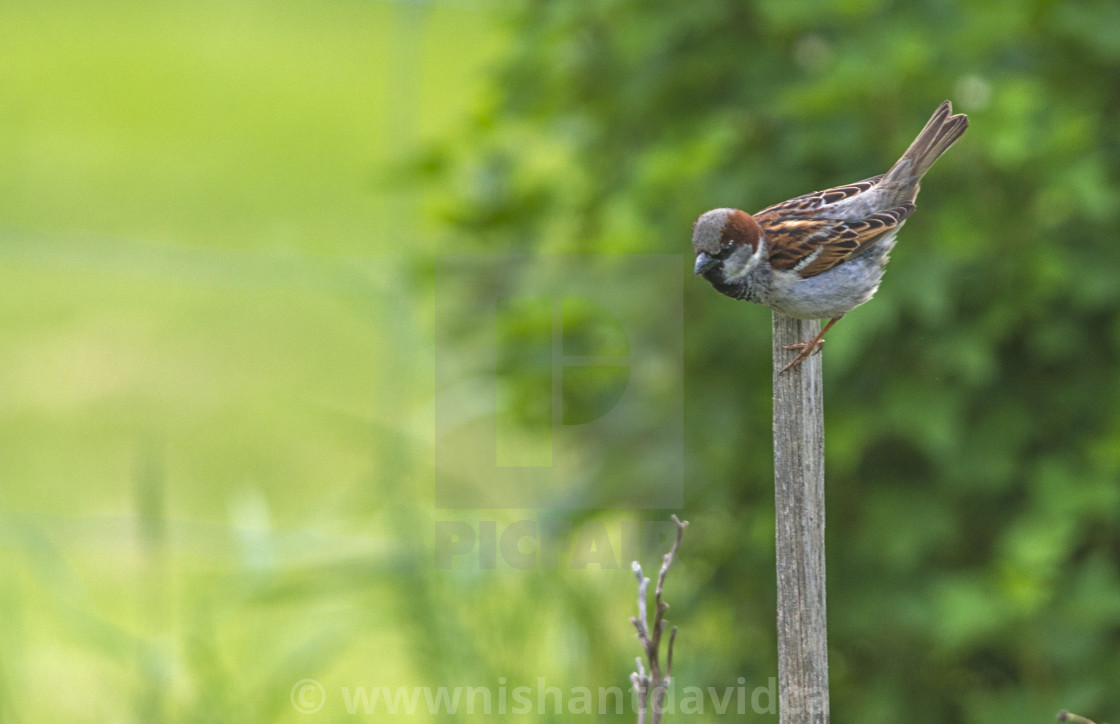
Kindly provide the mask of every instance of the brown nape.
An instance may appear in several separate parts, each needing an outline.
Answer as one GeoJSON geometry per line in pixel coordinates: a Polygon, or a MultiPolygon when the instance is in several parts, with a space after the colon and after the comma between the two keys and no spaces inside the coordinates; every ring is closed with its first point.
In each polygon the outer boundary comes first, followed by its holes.
{"type": "Polygon", "coordinates": [[[751,215],[736,209],[728,218],[723,230],[723,243],[729,242],[738,245],[746,244],[752,247],[756,247],[762,235],[762,231],[751,215]]]}

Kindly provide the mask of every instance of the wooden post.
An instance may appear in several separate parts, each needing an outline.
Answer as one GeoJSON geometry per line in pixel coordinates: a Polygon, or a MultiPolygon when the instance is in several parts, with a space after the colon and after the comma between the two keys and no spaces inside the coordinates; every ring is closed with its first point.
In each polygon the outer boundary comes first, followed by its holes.
{"type": "Polygon", "coordinates": [[[829,724],[826,606],[823,407],[821,354],[815,354],[782,375],[780,371],[798,353],[783,347],[812,340],[821,328],[819,320],[803,321],[775,313],[773,317],[773,421],[775,476],[777,582],[777,630],[779,677],[780,724],[829,724]]]}

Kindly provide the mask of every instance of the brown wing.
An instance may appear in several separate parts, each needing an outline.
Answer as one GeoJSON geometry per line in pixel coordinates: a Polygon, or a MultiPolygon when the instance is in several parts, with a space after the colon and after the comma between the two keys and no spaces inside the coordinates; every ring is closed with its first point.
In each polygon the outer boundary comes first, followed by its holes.
{"type": "Polygon", "coordinates": [[[816,211],[829,204],[833,204],[869,190],[875,186],[877,182],[883,178],[884,174],[880,174],[869,178],[846,185],[805,194],[777,204],[760,211],[755,215],[774,213],[783,215],[789,213],[803,213],[816,211]]]}
{"type": "Polygon", "coordinates": [[[784,216],[770,212],[785,205],[772,207],[754,217],[762,228],[770,247],[769,262],[774,269],[795,271],[803,278],[815,276],[850,258],[867,245],[882,237],[903,222],[914,211],[914,203],[906,202],[901,205],[854,220],[784,216]]]}

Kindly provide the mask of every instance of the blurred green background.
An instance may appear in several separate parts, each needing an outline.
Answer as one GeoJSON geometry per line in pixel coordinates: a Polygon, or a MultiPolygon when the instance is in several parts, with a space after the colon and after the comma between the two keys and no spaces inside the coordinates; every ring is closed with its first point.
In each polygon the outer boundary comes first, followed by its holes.
{"type": "MultiPolygon", "coordinates": [[[[685,548],[666,592],[679,633],[674,668],[677,687],[762,687],[776,674],[768,310],[722,297],[691,277],[689,226],[698,213],[720,205],[755,210],[790,196],[885,171],[943,98],[971,117],[971,130],[931,171],[876,300],[849,315],[830,335],[826,355],[829,607],[833,718],[838,721],[1047,722],[1060,707],[1114,722],[1120,709],[1120,12],[1117,2],[806,0],[501,3],[467,2],[59,2],[0,5],[0,721],[341,721],[390,719],[385,711],[348,713],[343,688],[473,686],[624,687],[639,649],[627,620],[635,603],[626,532],[670,510],[601,507],[584,489],[539,510],[442,510],[433,492],[436,406],[435,354],[471,359],[486,336],[478,301],[493,294],[493,278],[438,270],[443,253],[536,254],[538,272],[500,280],[506,295],[532,297],[558,254],[681,254],[684,374],[667,359],[661,383],[683,392],[685,548]],[[458,521],[482,536],[524,520],[575,532],[577,556],[525,570],[467,555],[439,568],[438,525],[458,521]],[[578,563],[583,534],[613,551],[578,563]],[[322,684],[323,708],[308,714],[317,691],[292,688],[306,678],[322,684]],[[435,300],[464,300],[441,319],[435,300]]],[[[503,360],[528,454],[540,455],[539,371],[503,360]]],[[[666,447],[626,448],[634,463],[590,479],[595,488],[641,490],[666,447]]],[[[668,293],[625,274],[617,283],[638,308],[668,293]]],[[[522,721],[634,720],[633,715],[556,714],[506,715],[522,721]]],[[[586,381],[577,405],[602,404],[618,380],[586,381]]],[[[564,332],[610,340],[593,318],[573,315],[564,332]]],[[[482,721],[482,713],[425,714],[409,720],[482,721]]],[[[679,335],[651,313],[641,335],[679,335]]],[[[499,331],[507,341],[536,333],[520,322],[499,331]]],[[[710,702],[704,713],[675,719],[720,721],[710,702]]],[[[640,553],[653,570],[662,541],[640,553]]],[[[463,411],[482,398],[457,389],[463,411]]]]}

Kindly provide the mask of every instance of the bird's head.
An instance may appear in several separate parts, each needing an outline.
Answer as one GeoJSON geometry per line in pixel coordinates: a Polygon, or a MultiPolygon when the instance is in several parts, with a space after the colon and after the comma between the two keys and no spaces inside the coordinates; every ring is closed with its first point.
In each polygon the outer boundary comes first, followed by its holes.
{"type": "Polygon", "coordinates": [[[703,213],[693,225],[692,242],[696,257],[694,274],[701,276],[714,284],[733,280],[747,273],[759,260],[758,250],[763,236],[762,231],[751,215],[737,209],[719,208],[703,213]]]}

